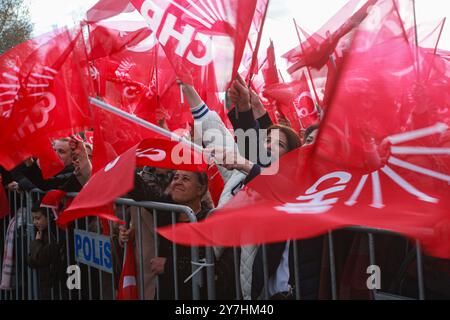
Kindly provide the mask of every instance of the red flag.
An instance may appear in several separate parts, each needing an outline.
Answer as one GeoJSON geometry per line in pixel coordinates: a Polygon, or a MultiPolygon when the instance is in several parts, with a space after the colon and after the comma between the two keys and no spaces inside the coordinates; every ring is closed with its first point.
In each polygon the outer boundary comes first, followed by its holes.
{"type": "Polygon", "coordinates": [[[251,80],[255,74],[257,74],[260,68],[258,60],[258,55],[264,26],[268,10],[269,4],[269,0],[258,0],[256,6],[249,35],[247,43],[251,44],[252,57],[251,62],[249,68],[248,80],[251,80]]]}
{"type": "Polygon", "coordinates": [[[265,86],[266,86],[279,83],[278,69],[276,65],[276,60],[274,46],[272,40],[267,50],[266,62],[262,68],[262,72],[264,79],[265,86]]]}
{"type": "Polygon", "coordinates": [[[118,15],[121,13],[131,12],[135,10],[134,8],[128,0],[100,0],[91,8],[87,12],[87,21],[91,22],[95,22],[107,19],[114,16],[118,15]]]}
{"type": "Polygon", "coordinates": [[[195,0],[175,0],[170,2],[162,0],[132,0],[133,4],[142,15],[160,43],[180,79],[185,83],[192,84],[192,78],[199,74],[199,70],[211,63],[215,64],[217,74],[221,77],[218,80],[219,90],[223,91],[237,73],[250,26],[255,10],[256,0],[221,0],[210,2],[195,0]]]}
{"type": "Polygon", "coordinates": [[[93,135],[94,135],[93,131],[85,131],[84,133],[86,141],[88,144],[93,145],[93,135]]]}
{"type": "Polygon", "coordinates": [[[155,138],[142,141],[137,151],[137,166],[142,167],[146,166],[179,170],[202,172],[206,171],[208,167],[203,155],[194,150],[188,145],[178,142],[165,139],[153,139],[155,138]]]}
{"type": "Polygon", "coordinates": [[[94,106],[93,110],[94,120],[95,118],[94,133],[93,162],[93,172],[95,172],[113,160],[119,155],[123,153],[131,147],[139,143],[146,138],[156,138],[168,141],[169,139],[154,131],[141,126],[127,119],[125,119],[110,112],[94,106]]]}
{"type": "Polygon", "coordinates": [[[170,62],[156,44],[156,40],[150,30],[142,23],[121,21],[119,22],[103,23],[92,31],[91,46],[98,49],[90,51],[97,56],[105,56],[92,62],[92,67],[98,94],[105,101],[145,120],[156,124],[164,121],[170,130],[174,130],[185,127],[187,123],[193,120],[188,108],[181,105],[179,87],[176,83],[176,75],[170,62]],[[109,34],[109,40],[104,44],[104,33],[109,34]]]}
{"type": "Polygon", "coordinates": [[[97,89],[97,95],[111,104],[118,106],[129,113],[156,124],[157,98],[157,86],[155,77],[158,48],[150,30],[142,23],[122,21],[99,25],[94,24],[90,34],[91,50],[90,55],[93,60],[92,67],[97,89]]]}
{"type": "Polygon", "coordinates": [[[111,203],[117,198],[124,195],[134,187],[134,171],[136,163],[136,151],[139,145],[135,145],[125,152],[119,155],[117,158],[95,173],[66,210],[60,215],[57,224],[63,226],[77,219],[88,216],[98,216],[116,222],[120,221],[115,215],[112,209],[111,203]]]}
{"type": "Polygon", "coordinates": [[[209,166],[207,171],[208,181],[208,189],[215,206],[217,207],[220,200],[220,197],[223,191],[225,185],[222,177],[215,163],[214,163],[209,166]]]}
{"type": "Polygon", "coordinates": [[[263,94],[266,98],[276,101],[282,112],[290,122],[292,127],[298,132],[319,121],[319,117],[312,98],[305,75],[303,74],[301,80],[288,83],[282,83],[269,86],[264,89],[263,94]]]}
{"type": "Polygon", "coordinates": [[[138,300],[139,298],[137,287],[136,264],[135,260],[134,247],[134,243],[130,241],[127,243],[125,251],[126,251],[122,271],[119,282],[119,286],[117,292],[117,300],[138,300]]]}
{"type": "Polygon", "coordinates": [[[355,13],[351,15],[358,4],[361,0],[351,0],[331,19],[315,34],[310,37],[298,47],[286,53],[283,57],[292,63],[288,70],[290,74],[305,66],[309,66],[319,70],[326,64],[337,45],[340,40],[354,30],[366,17],[370,9],[378,0],[369,0],[355,13]]]}
{"type": "Polygon", "coordinates": [[[50,190],[52,191],[48,191],[41,201],[40,207],[42,207],[51,209],[55,216],[55,220],[57,220],[60,212],[63,199],[66,197],[67,193],[61,190],[50,190]]]}
{"type": "MultiPolygon", "coordinates": [[[[11,169],[25,159],[31,156],[37,156],[44,162],[50,163],[54,162],[55,156],[50,147],[50,141],[56,138],[64,137],[83,130],[87,126],[91,124],[87,108],[88,84],[88,74],[85,56],[86,52],[80,30],[59,30],[29,41],[14,48],[1,58],[0,64],[4,70],[0,84],[2,106],[3,110],[0,122],[2,129],[0,136],[0,162],[6,169],[11,169]]],[[[44,176],[49,176],[59,168],[53,168],[52,172],[44,172],[44,176]]],[[[42,169],[51,168],[45,165],[42,169]]]]}
{"type": "Polygon", "coordinates": [[[94,24],[94,23],[88,25],[90,37],[89,38],[90,46],[89,59],[94,60],[125,51],[134,52],[145,52],[150,53],[151,49],[157,44],[152,33],[143,22],[131,21],[122,21],[118,22],[114,21],[114,22],[94,24]]]}
{"type": "MultiPolygon", "coordinates": [[[[428,102],[424,104],[417,103],[420,98],[413,90],[416,75],[407,71],[414,66],[411,49],[401,29],[401,22],[392,7],[392,1],[382,1],[378,13],[383,13],[382,25],[364,24],[364,29],[359,30],[352,50],[341,74],[332,103],[324,120],[315,146],[302,148],[283,157],[279,165],[280,171],[274,176],[259,176],[254,180],[226,206],[210,218],[201,223],[161,229],[162,235],[179,243],[199,245],[223,245],[230,246],[283,241],[288,239],[309,238],[333,229],[351,226],[363,226],[388,230],[421,240],[428,254],[446,259],[450,258],[450,238],[449,191],[450,173],[448,149],[442,148],[442,137],[448,134],[448,125],[434,121],[434,117],[425,115],[430,111],[428,102]],[[410,120],[419,114],[425,116],[420,123],[410,120]],[[409,99],[401,99],[404,94],[409,99]]],[[[434,84],[423,85],[423,93],[430,93],[434,84]]],[[[446,106],[450,103],[447,97],[446,106]]]]}

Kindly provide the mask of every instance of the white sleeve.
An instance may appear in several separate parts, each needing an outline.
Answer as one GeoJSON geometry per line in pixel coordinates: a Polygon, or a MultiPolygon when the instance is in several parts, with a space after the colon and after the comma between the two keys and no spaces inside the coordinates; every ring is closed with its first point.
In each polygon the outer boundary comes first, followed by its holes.
{"type": "MultiPolygon", "coordinates": [[[[238,148],[233,136],[224,124],[221,118],[215,111],[211,111],[203,101],[197,106],[191,109],[194,119],[194,127],[195,133],[194,138],[194,142],[200,145],[203,145],[208,148],[214,147],[229,148],[234,148],[238,152],[238,148]]],[[[225,184],[226,184],[236,170],[228,170],[220,166],[218,166],[219,171],[221,174],[225,184]]]]}

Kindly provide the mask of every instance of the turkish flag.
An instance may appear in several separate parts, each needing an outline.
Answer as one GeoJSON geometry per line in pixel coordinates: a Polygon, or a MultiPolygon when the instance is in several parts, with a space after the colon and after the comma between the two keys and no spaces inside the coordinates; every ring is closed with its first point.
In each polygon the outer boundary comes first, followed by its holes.
{"type": "Polygon", "coordinates": [[[147,139],[141,142],[137,151],[137,166],[140,167],[148,166],[152,167],[165,168],[177,170],[182,170],[199,172],[203,172],[207,171],[208,165],[202,154],[193,149],[191,146],[180,142],[163,139],[154,138],[150,139],[147,139]]]}
{"type": "Polygon", "coordinates": [[[136,151],[139,145],[135,145],[125,152],[121,154],[115,159],[100,170],[97,171],[74,199],[70,205],[59,217],[57,221],[58,225],[63,226],[77,219],[88,216],[96,216],[116,222],[120,221],[113,212],[111,204],[114,200],[123,195],[133,188],[134,184],[134,171],[136,164],[136,151]]]}
{"type": "Polygon", "coordinates": [[[220,197],[223,191],[225,184],[216,164],[212,163],[208,168],[206,172],[207,172],[208,180],[208,191],[209,191],[214,204],[217,207],[220,200],[220,197]]]}
{"type": "Polygon", "coordinates": [[[117,293],[117,300],[138,300],[139,298],[137,286],[136,263],[135,259],[134,248],[134,244],[132,241],[128,241],[126,247],[125,251],[125,256],[122,271],[119,282],[117,293]]]}
{"type": "MultiPolygon", "coordinates": [[[[390,1],[381,1],[375,13],[381,15],[380,23],[374,25],[372,15],[361,25],[339,79],[333,99],[323,123],[315,145],[296,150],[281,158],[277,175],[261,175],[254,180],[221,210],[217,211],[212,217],[200,223],[160,229],[162,235],[179,243],[195,245],[215,245],[236,246],[249,244],[278,242],[287,240],[313,237],[334,229],[352,226],[360,226],[387,230],[420,240],[428,254],[445,259],[450,258],[450,216],[448,210],[450,206],[450,155],[444,144],[449,131],[448,124],[435,121],[435,111],[427,100],[421,100],[423,95],[433,95],[435,82],[423,83],[418,95],[416,88],[417,74],[408,71],[414,66],[412,51],[402,31],[402,24],[390,1]]],[[[448,118],[449,112],[448,108],[443,114],[444,119],[448,118]]],[[[449,106],[448,94],[445,103],[449,106]]]]}
{"type": "Polygon", "coordinates": [[[86,13],[87,17],[87,21],[92,22],[96,22],[110,18],[123,13],[131,12],[135,10],[134,8],[128,0],[100,0],[92,7],[86,13]]]}
{"type": "Polygon", "coordinates": [[[218,76],[219,91],[224,91],[227,86],[237,73],[256,6],[256,0],[219,0],[214,2],[178,0],[171,1],[159,0],[134,0],[130,1],[142,15],[150,28],[155,34],[158,41],[162,47],[181,81],[191,84],[202,68],[214,62],[218,76]]]}
{"type": "Polygon", "coordinates": [[[130,120],[124,118],[95,106],[93,107],[94,123],[94,136],[93,159],[93,172],[95,172],[113,160],[119,155],[127,150],[134,145],[138,144],[145,139],[150,138],[155,138],[167,141],[170,139],[152,130],[139,125],[130,120]]]}
{"type": "Polygon", "coordinates": [[[267,86],[263,92],[264,97],[271,100],[276,101],[283,114],[285,115],[294,129],[299,132],[311,125],[319,122],[319,117],[312,98],[305,75],[303,74],[300,80],[289,83],[281,83],[267,86]]]}

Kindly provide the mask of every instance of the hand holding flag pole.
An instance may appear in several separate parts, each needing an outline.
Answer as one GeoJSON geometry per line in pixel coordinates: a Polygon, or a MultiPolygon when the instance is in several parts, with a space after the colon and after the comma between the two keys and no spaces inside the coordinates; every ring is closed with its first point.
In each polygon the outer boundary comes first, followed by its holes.
{"type": "MultiPolygon", "coordinates": [[[[201,146],[196,144],[191,141],[172,132],[128,113],[98,99],[90,97],[89,100],[92,104],[100,108],[110,112],[118,116],[126,119],[141,126],[151,130],[168,138],[179,143],[183,143],[206,157],[206,161],[210,166],[213,162],[215,157],[214,153],[209,150],[205,149],[201,146]]],[[[188,102],[190,97],[187,96],[188,102]]],[[[242,173],[246,174],[245,172],[242,173]]]]}

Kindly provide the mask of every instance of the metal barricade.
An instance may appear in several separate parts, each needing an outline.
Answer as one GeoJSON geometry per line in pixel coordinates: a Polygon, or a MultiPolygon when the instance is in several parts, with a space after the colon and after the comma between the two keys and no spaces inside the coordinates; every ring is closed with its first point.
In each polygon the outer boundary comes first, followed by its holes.
{"type": "MultiPolygon", "coordinates": [[[[81,271],[81,290],[69,290],[66,281],[68,277],[65,269],[63,274],[50,289],[45,299],[54,300],[80,300],[103,299],[107,300],[116,298],[117,282],[120,275],[116,274],[117,264],[121,261],[114,261],[111,271],[89,265],[77,258],[74,236],[79,232],[94,238],[106,232],[98,217],[85,217],[74,222],[73,227],[62,230],[55,226],[53,219],[47,219],[47,226],[46,235],[49,246],[55,245],[62,250],[60,258],[64,263],[64,267],[76,265],[81,271]]],[[[0,232],[2,243],[6,240],[8,227],[12,221],[16,221],[14,228],[14,265],[12,279],[9,288],[0,290],[0,300],[34,300],[43,299],[40,285],[39,272],[27,263],[30,246],[36,237],[36,231],[33,224],[32,207],[35,202],[43,197],[45,193],[38,190],[34,190],[30,192],[9,192],[8,196],[11,208],[11,214],[2,220],[0,232]]],[[[137,284],[140,299],[153,299],[145,295],[145,282],[149,280],[144,278],[145,271],[149,266],[144,264],[144,255],[148,256],[148,246],[142,245],[144,236],[148,239],[147,231],[152,231],[154,240],[154,257],[158,256],[160,237],[156,231],[158,215],[168,215],[174,224],[177,214],[184,214],[188,217],[190,222],[196,222],[196,216],[189,207],[167,203],[149,202],[138,202],[128,199],[116,199],[117,215],[124,220],[133,208],[137,214],[134,227],[136,235],[136,249],[137,284]],[[153,230],[143,229],[143,218],[147,221],[153,221],[153,230]]],[[[192,289],[191,297],[196,300],[200,298],[200,287],[210,283],[203,278],[203,274],[197,271],[204,269],[204,262],[200,263],[199,247],[190,247],[191,278],[186,283],[191,283],[192,289]]],[[[178,246],[173,244],[173,273],[176,280],[177,274],[177,256],[178,246]]],[[[180,279],[173,283],[174,298],[179,299],[179,284],[187,279],[180,279]]],[[[158,276],[155,280],[155,298],[159,299],[162,291],[168,288],[160,288],[158,276]]],[[[108,221],[109,231],[108,237],[111,241],[118,236],[112,223],[108,221]]],[[[52,209],[42,208],[46,213],[47,217],[53,217],[52,209]]],[[[3,250],[1,250],[0,275],[3,270],[3,250]]],[[[213,296],[211,287],[208,295],[213,296]]],[[[208,270],[208,278],[213,277],[208,270]]],[[[70,198],[77,194],[68,194],[70,198]]],[[[210,255],[206,259],[210,259],[210,255]]]]}
{"type": "MultiPolygon", "coordinates": [[[[173,293],[173,299],[186,298],[181,295],[181,284],[190,283],[192,288],[190,298],[195,300],[202,299],[214,300],[222,288],[217,285],[217,265],[221,258],[216,253],[216,248],[184,247],[172,244],[169,255],[172,260],[171,271],[173,275],[172,288],[162,287],[161,277],[149,277],[150,258],[159,257],[162,240],[156,230],[162,217],[169,221],[168,225],[175,225],[177,214],[184,214],[192,224],[196,221],[196,216],[189,207],[166,203],[148,202],[138,202],[128,199],[116,199],[116,213],[123,221],[130,221],[135,232],[136,282],[139,293],[139,299],[159,299],[167,297],[167,291],[173,293]],[[178,261],[180,250],[190,250],[191,273],[187,278],[179,279],[178,266],[186,261],[178,261]]],[[[72,227],[65,230],[55,227],[52,219],[47,219],[47,237],[50,245],[57,245],[60,250],[59,256],[65,267],[76,265],[82,274],[81,290],[69,290],[66,281],[69,275],[64,271],[47,293],[46,298],[52,300],[69,300],[116,299],[121,259],[111,253],[111,267],[108,268],[86,262],[78,256],[80,248],[77,244],[76,234],[82,234],[92,241],[102,242],[99,248],[107,247],[122,252],[115,242],[118,236],[117,225],[110,222],[103,225],[98,217],[88,217],[76,220],[72,227]]],[[[10,287],[6,289],[0,289],[0,300],[33,300],[42,299],[43,291],[39,272],[27,263],[30,248],[36,236],[31,209],[33,203],[43,197],[44,193],[36,190],[31,192],[8,192],[12,214],[0,221],[0,235],[3,245],[8,237],[8,226],[14,226],[14,265],[10,287]]],[[[339,231],[332,231],[318,239],[321,261],[328,263],[329,298],[335,300],[340,298],[340,286],[337,260],[342,260],[336,250],[336,235],[339,231]]],[[[292,300],[309,299],[302,289],[304,282],[301,261],[305,249],[309,250],[304,240],[286,241],[293,268],[289,270],[292,284],[292,300]]],[[[382,235],[401,236],[384,230],[356,227],[342,229],[354,236],[367,235],[368,258],[370,265],[376,265],[376,249],[377,237],[382,235]]],[[[240,258],[240,248],[228,248],[232,261],[227,271],[230,278],[229,285],[234,286],[229,298],[239,300],[243,297],[241,285],[240,258]]],[[[417,260],[417,299],[425,300],[425,280],[421,244],[417,240],[415,247],[407,249],[417,260]]],[[[260,299],[271,299],[270,287],[273,274],[269,272],[268,244],[260,246],[262,257],[262,273],[263,283],[260,299]]],[[[367,288],[374,300],[406,300],[412,298],[376,288],[367,288]]],[[[4,252],[2,249],[0,269],[3,273],[3,258],[4,252]]],[[[45,209],[48,217],[52,216],[51,209],[45,209]]]]}

